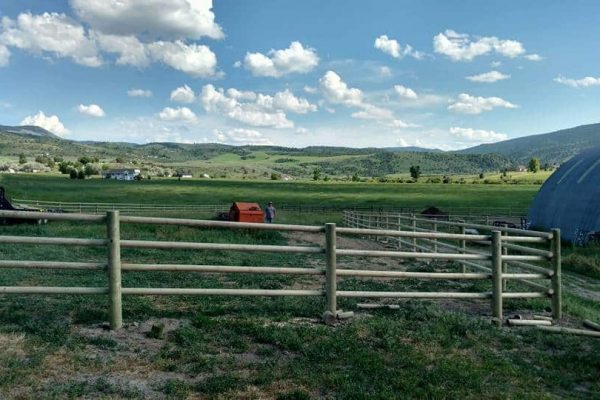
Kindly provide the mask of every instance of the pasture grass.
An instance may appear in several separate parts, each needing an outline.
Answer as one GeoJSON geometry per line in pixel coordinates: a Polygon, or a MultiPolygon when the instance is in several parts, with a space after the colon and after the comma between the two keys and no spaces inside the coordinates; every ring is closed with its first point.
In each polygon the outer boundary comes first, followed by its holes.
{"type": "MultiPolygon", "coordinates": [[[[540,398],[571,397],[590,398],[599,396],[600,341],[589,338],[549,335],[530,329],[498,329],[489,323],[489,301],[439,302],[415,300],[403,301],[401,309],[359,312],[355,318],[332,327],[317,322],[325,306],[322,298],[276,298],[167,296],[125,296],[123,300],[125,326],[124,335],[102,330],[102,324],[107,320],[108,296],[46,296],[4,295],[0,297],[0,397],[35,398],[135,398],[162,397],[180,399],[197,397],[221,399],[240,398],[304,399],[314,398],[371,399],[408,398],[540,398]],[[165,324],[164,339],[153,338],[132,323],[165,324]]],[[[153,272],[123,272],[123,287],[203,287],[288,288],[321,287],[322,281],[302,277],[234,274],[226,275],[153,272]]],[[[322,256],[174,250],[123,249],[124,262],[289,266],[323,265],[322,256]]],[[[127,239],[266,244],[285,244],[288,239],[277,233],[146,225],[122,225],[122,238],[127,239]]],[[[0,275],[0,285],[106,286],[106,272],[4,269],[0,275]]],[[[348,279],[339,281],[339,290],[489,291],[489,282],[431,282],[415,280],[378,280],[348,279]]],[[[2,245],[0,259],[105,261],[107,249],[48,246],[2,245]]],[[[105,238],[104,225],[52,222],[47,225],[1,226],[3,234],[105,238]]],[[[598,304],[566,295],[565,308],[572,316],[600,319],[598,304]]],[[[506,301],[506,314],[528,310],[543,313],[548,305],[546,300],[506,301]]],[[[458,267],[449,263],[410,263],[408,271],[455,271],[458,267]]],[[[340,309],[353,310],[358,299],[340,299],[340,309]]]]}
{"type": "Polygon", "coordinates": [[[52,201],[83,202],[139,203],[160,205],[171,204],[229,204],[235,201],[255,201],[263,204],[272,200],[276,204],[334,206],[340,207],[367,206],[389,206],[421,209],[432,205],[443,208],[511,208],[517,210],[526,210],[539,189],[539,185],[490,185],[480,184],[462,185],[458,184],[392,183],[284,181],[256,181],[205,179],[179,180],[171,178],[146,180],[138,182],[127,182],[97,179],[71,180],[64,176],[48,175],[20,175],[16,176],[0,175],[0,184],[6,188],[8,195],[15,198],[52,201]]]}

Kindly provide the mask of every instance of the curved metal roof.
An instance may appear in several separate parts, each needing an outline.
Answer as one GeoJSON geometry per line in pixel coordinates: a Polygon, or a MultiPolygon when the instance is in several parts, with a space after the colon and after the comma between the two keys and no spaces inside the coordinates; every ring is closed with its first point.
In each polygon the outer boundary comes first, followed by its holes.
{"type": "Polygon", "coordinates": [[[584,238],[587,233],[600,231],[600,147],[595,147],[574,157],[560,167],[544,184],[536,196],[529,211],[529,220],[532,226],[547,229],[560,228],[564,239],[571,241],[584,238]]]}

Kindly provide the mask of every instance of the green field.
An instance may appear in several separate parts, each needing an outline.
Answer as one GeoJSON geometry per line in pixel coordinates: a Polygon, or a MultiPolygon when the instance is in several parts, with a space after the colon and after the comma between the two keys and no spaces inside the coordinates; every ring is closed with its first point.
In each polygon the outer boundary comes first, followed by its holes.
{"type": "MultiPolygon", "coordinates": [[[[107,296],[30,296],[4,295],[0,297],[0,398],[131,398],[300,399],[323,398],[355,399],[426,398],[592,398],[600,396],[599,362],[600,342],[596,339],[544,334],[529,328],[497,328],[489,323],[489,301],[400,301],[401,310],[358,312],[355,318],[332,328],[319,323],[325,300],[318,298],[269,298],[124,296],[124,329],[118,334],[103,329],[108,307],[107,296]],[[157,337],[149,333],[152,326],[165,325],[165,334],[157,337]]],[[[295,204],[376,205],[463,207],[527,207],[539,185],[494,185],[289,182],[262,182],[219,180],[157,180],[134,182],[70,180],[62,176],[26,175],[0,175],[0,182],[13,197],[43,200],[164,204],[218,204],[241,200],[295,204]]],[[[123,287],[283,288],[320,288],[323,282],[305,277],[231,274],[227,275],[154,272],[123,272],[123,287]]],[[[135,262],[230,265],[292,266],[323,265],[322,256],[207,251],[123,249],[123,261],[135,262]]],[[[276,233],[143,225],[123,225],[123,239],[266,244],[290,244],[291,237],[276,233]]],[[[22,285],[75,286],[106,286],[105,272],[2,269],[0,286],[22,285]]],[[[482,281],[449,281],[340,279],[339,290],[486,291],[490,283],[482,281]]],[[[1,245],[0,259],[105,261],[106,249],[57,246],[1,245]]],[[[101,238],[106,236],[104,225],[50,222],[46,225],[0,226],[2,235],[20,235],[101,238]]],[[[566,293],[564,325],[577,326],[582,317],[600,321],[600,306],[573,293],[566,293]]],[[[340,219],[339,213],[293,213],[280,215],[283,222],[318,223],[340,219]]],[[[505,315],[524,312],[546,313],[547,301],[505,301],[505,315]]],[[[427,263],[409,262],[397,266],[408,271],[457,272],[457,264],[439,262],[427,263]]],[[[597,262],[597,250],[571,253],[565,248],[565,257],[579,266],[597,262]]],[[[339,299],[339,309],[356,310],[357,299],[339,299]]],[[[365,259],[365,265],[380,268],[381,260],[365,259]]]]}
{"type": "Polygon", "coordinates": [[[256,201],[262,204],[273,200],[276,204],[305,205],[327,205],[344,207],[361,206],[385,206],[420,208],[432,205],[443,208],[510,208],[525,211],[539,189],[539,185],[449,184],[406,183],[402,184],[387,183],[337,182],[301,182],[226,180],[199,180],[155,179],[136,182],[125,182],[91,179],[82,181],[69,179],[63,176],[47,175],[21,174],[17,175],[0,175],[0,185],[6,187],[8,196],[21,199],[75,202],[109,202],[163,204],[228,204],[234,201],[256,201]]]}

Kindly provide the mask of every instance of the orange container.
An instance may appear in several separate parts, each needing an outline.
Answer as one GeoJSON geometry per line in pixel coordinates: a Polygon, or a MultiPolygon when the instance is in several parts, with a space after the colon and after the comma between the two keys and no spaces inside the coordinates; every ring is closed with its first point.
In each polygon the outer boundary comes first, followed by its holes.
{"type": "Polygon", "coordinates": [[[263,211],[261,209],[258,203],[246,202],[234,202],[230,209],[229,216],[229,221],[242,222],[263,223],[264,221],[263,211]]]}

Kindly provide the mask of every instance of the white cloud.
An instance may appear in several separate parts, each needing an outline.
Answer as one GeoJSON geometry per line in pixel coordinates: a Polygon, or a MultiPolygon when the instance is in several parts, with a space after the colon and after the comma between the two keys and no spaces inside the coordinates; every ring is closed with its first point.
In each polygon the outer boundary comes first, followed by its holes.
{"type": "Polygon", "coordinates": [[[153,96],[153,94],[151,90],[137,89],[132,89],[127,91],[127,95],[130,97],[144,97],[148,98],[153,96]]]}
{"type": "Polygon", "coordinates": [[[494,61],[490,63],[490,66],[493,68],[497,68],[501,66],[502,64],[502,62],[498,61],[494,61]]]}
{"type": "Polygon", "coordinates": [[[233,67],[236,68],[241,68],[243,64],[242,63],[242,62],[238,60],[239,61],[234,62],[233,67]]]}
{"type": "Polygon", "coordinates": [[[383,66],[379,68],[379,71],[380,77],[385,78],[389,78],[393,76],[393,74],[390,68],[386,66],[383,66]]]}
{"type": "Polygon", "coordinates": [[[192,123],[197,121],[197,117],[193,111],[186,107],[181,107],[177,108],[165,107],[158,115],[159,118],[164,121],[185,122],[192,123]]]}
{"type": "Polygon", "coordinates": [[[249,129],[238,128],[226,131],[215,129],[214,134],[219,142],[238,145],[272,145],[273,143],[270,139],[266,138],[261,132],[249,129]]]}
{"type": "Polygon", "coordinates": [[[443,33],[440,33],[434,37],[433,41],[434,49],[436,53],[445,55],[454,61],[472,61],[475,57],[493,53],[491,52],[511,58],[525,54],[525,50],[521,42],[513,40],[502,40],[495,37],[476,37],[473,41],[470,36],[471,35],[458,33],[452,30],[447,30],[443,33]]]}
{"type": "Polygon", "coordinates": [[[276,93],[273,99],[273,104],[275,108],[279,108],[283,110],[300,114],[305,114],[309,112],[313,112],[317,110],[317,106],[310,103],[307,99],[303,98],[299,98],[295,96],[289,89],[284,90],[286,91],[276,93]]]}
{"type": "Polygon", "coordinates": [[[46,116],[43,111],[39,111],[38,113],[32,116],[27,116],[21,121],[20,125],[24,125],[37,126],[45,129],[59,136],[65,136],[69,134],[69,130],[67,129],[56,115],[46,116]]]}
{"type": "Polygon", "coordinates": [[[448,110],[460,113],[471,114],[479,114],[485,111],[490,111],[497,107],[512,109],[517,108],[517,106],[499,97],[482,97],[472,96],[466,93],[462,93],[448,106],[448,110]]]}
{"type": "Polygon", "coordinates": [[[88,37],[83,27],[64,14],[54,13],[44,13],[40,15],[33,15],[29,12],[18,15],[16,21],[4,16],[1,21],[0,42],[3,48],[14,47],[35,54],[49,53],[59,58],[70,58],[79,64],[90,67],[97,67],[102,65],[102,60],[98,52],[95,42],[88,37]]]}
{"type": "Polygon", "coordinates": [[[375,39],[374,46],[377,49],[395,58],[402,58],[406,56],[410,56],[414,58],[419,60],[423,58],[424,54],[418,51],[416,51],[408,44],[403,48],[397,40],[390,38],[386,35],[381,35],[375,39]]]}
{"type": "Polygon", "coordinates": [[[10,52],[7,47],[4,46],[0,44],[0,67],[7,66],[9,63],[10,56],[10,52]]]}
{"type": "Polygon", "coordinates": [[[215,112],[252,126],[256,126],[278,128],[292,128],[294,125],[292,121],[288,120],[286,115],[283,111],[270,109],[274,98],[260,94],[256,96],[256,101],[251,103],[240,102],[237,98],[231,97],[228,90],[227,95],[222,88],[217,89],[212,85],[208,84],[203,87],[200,100],[204,108],[207,112],[215,112]]]}
{"type": "Polygon", "coordinates": [[[600,77],[594,77],[588,76],[583,78],[577,79],[566,78],[566,77],[560,75],[554,79],[555,82],[569,86],[575,88],[583,88],[595,86],[600,86],[600,77]]]}
{"type": "Polygon", "coordinates": [[[70,0],[71,6],[77,15],[95,29],[108,34],[146,36],[158,39],[180,39],[187,38],[198,39],[204,36],[215,39],[219,39],[224,37],[221,27],[215,23],[215,16],[212,10],[212,0],[70,0]]]}
{"type": "Polygon", "coordinates": [[[460,139],[481,143],[491,143],[505,140],[509,139],[507,135],[502,133],[498,133],[494,131],[490,130],[475,129],[469,128],[455,127],[451,127],[449,130],[450,134],[460,139]]]}
{"type": "Polygon", "coordinates": [[[394,89],[397,94],[403,98],[408,99],[413,99],[413,100],[418,98],[418,96],[414,90],[410,88],[400,85],[396,85],[395,84],[394,89]]]}
{"type": "Polygon", "coordinates": [[[466,79],[472,81],[472,82],[491,83],[510,78],[510,75],[504,74],[498,71],[493,70],[489,72],[471,76],[466,77],[466,79]]]}
{"type": "Polygon", "coordinates": [[[250,91],[241,91],[237,89],[233,88],[229,88],[226,92],[228,96],[234,99],[243,101],[246,100],[252,101],[256,100],[257,96],[258,95],[254,92],[250,91]]]}
{"type": "Polygon", "coordinates": [[[170,100],[175,102],[184,103],[193,103],[196,97],[194,92],[189,86],[185,85],[173,90],[170,95],[170,100]]]}
{"type": "Polygon", "coordinates": [[[105,116],[106,115],[103,109],[99,106],[95,104],[86,105],[80,104],[77,109],[80,113],[93,117],[100,118],[105,116]]]}
{"type": "Polygon", "coordinates": [[[379,107],[369,104],[363,104],[360,106],[362,110],[352,113],[352,117],[362,119],[385,120],[392,120],[394,117],[392,111],[384,108],[379,107]]]}
{"type": "Polygon", "coordinates": [[[527,60],[532,61],[541,61],[544,59],[538,54],[529,54],[524,56],[527,60]]]}
{"type": "Polygon", "coordinates": [[[363,101],[363,95],[361,90],[354,88],[349,88],[348,86],[341,78],[338,74],[330,70],[324,76],[320,78],[319,83],[324,96],[329,102],[336,104],[344,104],[348,106],[359,106],[363,101]]]}
{"type": "Polygon", "coordinates": [[[215,54],[205,45],[187,44],[179,40],[174,42],[167,42],[161,41],[150,43],[147,48],[153,58],[175,69],[195,77],[217,77],[221,75],[216,71],[217,63],[217,59],[215,54]]]}
{"type": "MultiPolygon", "coordinates": [[[[378,123],[395,129],[411,127],[416,127],[416,125],[410,124],[395,118],[394,114],[391,110],[374,105],[364,101],[364,97],[362,91],[356,88],[349,88],[339,75],[333,71],[328,71],[319,81],[321,90],[326,100],[334,104],[342,104],[348,107],[359,108],[350,115],[354,118],[374,120],[378,123]]],[[[327,112],[331,112],[329,108],[325,108],[327,112]]]]}
{"type": "Polygon", "coordinates": [[[312,94],[316,94],[318,91],[319,90],[315,87],[308,86],[304,86],[303,90],[307,93],[312,94]]]}
{"type": "Polygon", "coordinates": [[[117,65],[129,65],[139,67],[145,67],[149,65],[151,61],[146,45],[132,35],[122,36],[118,35],[106,34],[99,32],[93,31],[89,34],[97,43],[102,50],[110,53],[114,53],[118,55],[116,62],[117,65]]]}
{"type": "Polygon", "coordinates": [[[299,41],[293,41],[287,49],[275,50],[271,50],[265,55],[261,53],[247,53],[244,60],[244,65],[254,76],[279,77],[289,74],[296,73],[305,73],[309,72],[317,66],[319,62],[319,58],[314,48],[305,48],[299,41]]]}

